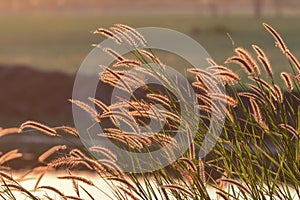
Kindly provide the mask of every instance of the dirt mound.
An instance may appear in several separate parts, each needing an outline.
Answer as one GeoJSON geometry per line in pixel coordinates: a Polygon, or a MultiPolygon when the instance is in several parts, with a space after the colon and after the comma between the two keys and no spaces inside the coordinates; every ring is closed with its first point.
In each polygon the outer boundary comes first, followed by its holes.
{"type": "Polygon", "coordinates": [[[52,124],[57,122],[61,122],[61,124],[72,124],[72,119],[71,104],[66,100],[72,97],[72,89],[74,80],[74,76],[69,75],[57,72],[44,72],[35,70],[25,66],[0,66],[0,126],[15,126],[24,121],[30,119],[41,121],[52,124]]]}
{"type": "MultiPolygon", "coordinates": [[[[17,127],[23,122],[27,120],[34,120],[50,126],[57,126],[66,125],[73,126],[72,105],[68,100],[72,97],[72,93],[75,76],[57,72],[46,72],[40,71],[24,66],[0,66],[0,127],[17,127]]],[[[0,138],[0,152],[7,152],[13,149],[18,149],[25,155],[20,159],[15,160],[9,163],[10,166],[16,169],[32,167],[36,165],[37,157],[52,146],[60,144],[66,144],[70,147],[74,145],[77,148],[81,148],[82,144],[78,138],[68,138],[68,142],[62,139],[45,136],[37,131],[28,130],[26,133],[8,135],[0,138]]],[[[96,97],[108,103],[111,90],[109,86],[99,82],[99,92],[96,97]]],[[[80,91],[87,91],[86,85],[83,85],[80,91]]],[[[83,77],[87,84],[90,77],[83,77]]]]}

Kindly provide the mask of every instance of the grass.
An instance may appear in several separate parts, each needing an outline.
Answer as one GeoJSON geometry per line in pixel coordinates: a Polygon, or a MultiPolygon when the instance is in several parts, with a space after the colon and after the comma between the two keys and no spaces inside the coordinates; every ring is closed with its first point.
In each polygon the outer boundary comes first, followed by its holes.
{"type": "MultiPolygon", "coordinates": [[[[299,51],[300,40],[297,34],[300,30],[299,26],[295,25],[299,22],[299,16],[289,16],[281,18],[266,18],[259,20],[255,19],[250,16],[228,16],[216,18],[194,14],[162,15],[164,14],[134,15],[115,15],[111,14],[101,15],[72,14],[68,15],[64,15],[60,14],[56,15],[47,14],[43,15],[8,15],[2,14],[0,18],[0,26],[3,27],[0,35],[1,39],[0,63],[11,64],[15,63],[24,64],[45,70],[57,70],[70,73],[74,73],[78,68],[85,57],[89,52],[93,48],[86,44],[97,43],[105,39],[88,33],[95,30],[98,26],[107,27],[115,23],[120,23],[127,24],[133,27],[156,26],[177,30],[186,34],[197,40],[211,55],[217,62],[222,63],[229,55],[233,48],[231,42],[226,33],[230,33],[237,46],[249,46],[253,43],[263,46],[270,57],[272,61],[273,69],[278,70],[287,67],[287,62],[279,56],[278,52],[274,48],[274,43],[271,38],[262,30],[258,28],[263,21],[270,23],[280,32],[284,35],[288,35],[287,41],[290,45],[290,49],[299,55],[299,51]],[[263,36],[264,40],[260,40],[263,36]]],[[[172,57],[166,57],[166,61],[171,65],[172,57]]],[[[178,68],[183,66],[175,66],[178,68]]]]}
{"type": "MultiPolygon", "coordinates": [[[[80,132],[81,136],[88,135],[93,145],[83,149],[70,148],[66,146],[55,146],[38,157],[40,165],[32,171],[41,170],[41,175],[37,180],[36,187],[31,191],[24,188],[6,173],[0,172],[2,181],[0,196],[4,199],[8,197],[14,199],[12,191],[16,190],[33,200],[43,198],[34,196],[35,190],[48,190],[54,192],[63,199],[80,199],[83,192],[89,195],[90,199],[96,199],[82,185],[82,183],[95,187],[99,192],[103,192],[97,184],[81,176],[73,176],[72,171],[82,166],[98,174],[111,188],[113,195],[106,198],[123,200],[132,199],[144,200],[171,199],[211,199],[208,187],[215,188],[219,199],[300,199],[300,131],[299,85],[300,64],[296,59],[296,54],[290,49],[283,44],[281,36],[271,26],[264,24],[265,31],[279,44],[277,51],[288,63],[293,73],[287,73],[285,69],[271,73],[272,65],[262,66],[269,61],[268,53],[261,51],[256,47],[257,53],[250,57],[248,51],[239,47],[234,49],[234,55],[228,58],[224,67],[216,65],[211,61],[211,66],[203,70],[188,69],[187,71],[196,77],[192,85],[199,101],[191,102],[187,97],[193,96],[192,92],[186,88],[186,83],[179,79],[173,79],[163,70],[164,66],[158,61],[159,57],[153,57],[146,53],[137,49],[132,54],[136,60],[117,57],[113,68],[103,67],[104,72],[100,76],[101,81],[123,91],[131,93],[131,98],[127,101],[120,101],[109,106],[96,99],[89,98],[90,102],[98,107],[98,110],[93,109],[90,103],[74,100],[69,100],[85,112],[84,119],[90,119],[90,127],[80,132]],[[68,174],[58,178],[73,181],[74,190],[77,196],[69,196],[58,189],[49,185],[40,186],[40,181],[48,170],[64,167],[68,174]],[[218,130],[213,127],[212,137],[206,142],[211,142],[216,138],[216,144],[206,157],[198,157],[198,151],[203,152],[202,143],[211,123],[222,123],[221,115],[225,115],[225,121],[220,138],[214,134],[218,130]],[[158,89],[150,84],[140,89],[144,97],[128,91],[138,81],[145,82],[144,76],[156,78],[167,90],[158,89]],[[121,148],[116,150],[97,145],[97,137],[106,138],[121,148]],[[156,120],[162,124],[162,128],[157,132],[146,126],[150,120],[156,120]],[[101,136],[91,135],[93,128],[98,123],[105,131],[101,136]],[[189,141],[188,145],[181,156],[174,161],[168,160],[184,148],[183,141],[189,141]],[[160,155],[163,159],[157,160],[157,156],[153,158],[150,152],[160,148],[164,148],[160,155]],[[285,79],[285,88],[279,86],[273,75],[278,75],[285,79]],[[168,166],[149,172],[142,171],[154,167],[161,166],[165,160],[170,161],[168,166]],[[49,159],[52,154],[66,149],[68,152],[55,159],[49,159]],[[146,152],[146,159],[137,160],[133,153],[146,152]],[[238,63],[241,73],[236,73],[231,70],[233,63],[238,63]],[[134,68],[138,73],[123,75],[127,68],[134,68]],[[240,79],[241,74],[247,77],[249,84],[240,79]],[[219,89],[226,84],[226,95],[219,89]],[[126,152],[132,153],[129,161],[123,159],[128,156],[126,152]],[[120,85],[115,81],[122,77],[124,81],[120,85]],[[237,84],[245,90],[241,92],[236,89],[237,84]],[[182,135],[178,134],[179,129],[183,129],[182,135]],[[268,75],[261,74],[266,69],[268,75]],[[124,110],[127,106],[131,107],[128,111],[124,110]],[[124,155],[120,149],[126,150],[124,155]],[[255,57],[260,57],[260,63],[255,57]],[[128,166],[133,168],[128,172],[128,166]],[[155,108],[155,104],[162,105],[155,108]],[[155,66],[148,64],[154,62],[155,66]]],[[[17,132],[21,133],[28,129],[34,129],[51,137],[62,137],[65,132],[75,137],[79,136],[78,130],[68,127],[51,127],[32,121],[26,121],[20,127],[0,130],[1,136],[17,132]]],[[[23,155],[15,149],[0,156],[0,165],[23,155]]],[[[7,169],[2,165],[3,170],[7,169]]]]}

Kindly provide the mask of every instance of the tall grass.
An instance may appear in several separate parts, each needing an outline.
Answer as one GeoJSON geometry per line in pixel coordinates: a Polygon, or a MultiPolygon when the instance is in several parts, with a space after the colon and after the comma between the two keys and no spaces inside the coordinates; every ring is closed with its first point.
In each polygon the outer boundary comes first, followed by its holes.
{"type": "MultiPolygon", "coordinates": [[[[235,54],[227,59],[224,65],[219,65],[209,59],[211,66],[203,70],[188,69],[187,73],[193,74],[194,78],[191,84],[198,100],[197,111],[201,119],[195,132],[190,132],[192,124],[182,115],[177,96],[190,95],[189,91],[184,89],[184,83],[169,79],[164,71],[165,67],[151,50],[137,50],[128,57],[120,55],[112,49],[103,49],[117,60],[112,66],[102,66],[103,72],[99,80],[127,93],[136,82],[143,84],[145,75],[158,80],[168,86],[166,90],[158,89],[152,85],[145,85],[141,90],[145,96],[139,96],[133,93],[130,100],[108,105],[99,100],[90,98],[90,102],[98,106],[96,111],[92,106],[77,100],[69,100],[91,115],[91,121],[100,125],[105,133],[98,137],[105,137],[129,152],[150,152],[155,149],[170,145],[174,147],[165,152],[166,159],[172,156],[174,149],[180,149],[180,143],[174,138],[182,122],[184,132],[190,143],[188,150],[178,159],[166,167],[149,173],[125,173],[117,163],[121,156],[102,146],[95,145],[89,149],[70,149],[65,146],[55,146],[38,157],[42,165],[32,170],[41,170],[41,175],[37,181],[35,189],[51,190],[64,199],[81,199],[79,190],[85,191],[92,200],[98,198],[84,188],[78,186],[79,181],[92,186],[103,192],[100,186],[80,176],[73,176],[71,171],[81,166],[93,171],[108,183],[113,191],[114,196],[107,196],[107,199],[158,199],[211,199],[209,188],[214,188],[219,199],[300,199],[300,137],[299,76],[300,66],[296,57],[288,48],[281,36],[270,25],[262,24],[275,40],[277,46],[288,60],[293,73],[283,71],[279,74],[274,74],[270,61],[260,46],[253,44],[251,52],[241,47],[235,48],[235,54]],[[204,136],[209,128],[208,121],[212,119],[215,112],[227,115],[223,131],[212,151],[204,159],[198,156],[204,136]],[[65,167],[70,174],[58,178],[72,180],[77,196],[70,197],[51,186],[39,186],[39,182],[48,169],[65,167]],[[141,132],[140,127],[148,124],[150,120],[165,121],[162,129],[158,133],[148,129],[141,132]],[[233,64],[239,65],[248,76],[249,80],[243,81],[240,76],[230,69],[233,64]],[[51,154],[66,148],[70,151],[67,155],[48,161],[51,154]],[[281,76],[287,88],[280,88],[275,81],[274,76],[281,76]],[[218,89],[218,85],[226,85],[226,94],[221,93],[218,89]],[[120,127],[120,122],[126,125],[126,129],[120,127]],[[152,107],[159,103],[161,107],[152,107]],[[155,68],[149,63],[155,63],[155,68]],[[128,73],[129,69],[135,72],[128,73]],[[126,106],[130,108],[126,111],[126,106]]],[[[114,40],[118,43],[126,42],[134,47],[138,43],[146,45],[145,39],[131,27],[119,24],[109,29],[99,29],[94,32],[103,35],[114,40]]],[[[52,128],[36,122],[29,121],[24,123],[18,128],[0,130],[0,136],[31,128],[53,137],[62,137],[62,131],[78,137],[79,133],[72,127],[58,127],[52,128]]],[[[2,185],[0,195],[4,199],[8,197],[13,198],[13,190],[17,190],[32,199],[40,199],[20,185],[6,173],[1,172],[2,185]]],[[[9,160],[17,158],[22,155],[16,149],[1,156],[0,165],[9,160]]],[[[189,117],[196,116],[192,113],[189,117]]],[[[141,168],[144,163],[139,163],[141,168]]]]}

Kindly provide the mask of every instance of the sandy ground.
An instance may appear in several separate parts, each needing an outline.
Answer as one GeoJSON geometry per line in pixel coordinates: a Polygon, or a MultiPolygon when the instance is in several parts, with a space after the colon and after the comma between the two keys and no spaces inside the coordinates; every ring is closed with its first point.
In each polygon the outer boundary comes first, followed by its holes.
{"type": "MultiPolygon", "coordinates": [[[[72,180],[58,180],[57,177],[65,176],[69,174],[62,171],[55,171],[53,172],[47,172],[40,182],[38,186],[50,186],[56,188],[60,191],[67,196],[77,196],[73,188],[72,180]]],[[[84,172],[76,173],[72,175],[78,175],[92,181],[99,189],[88,185],[82,182],[78,183],[81,187],[85,188],[88,192],[92,194],[95,199],[103,200],[110,199],[107,195],[111,197],[113,196],[111,191],[109,190],[108,186],[103,179],[98,178],[96,174],[92,173],[84,172]],[[107,194],[105,194],[98,189],[103,190],[107,194]]],[[[19,182],[22,186],[30,191],[35,195],[39,197],[49,196],[54,199],[60,199],[60,195],[56,194],[50,190],[40,189],[34,190],[37,180],[40,175],[39,172],[35,174],[31,174],[25,177],[23,181],[19,182]]],[[[23,171],[17,171],[13,173],[13,177],[17,178],[22,176],[27,172],[23,171]]],[[[90,199],[88,195],[80,188],[80,197],[83,199],[90,199]]],[[[17,199],[21,199],[27,197],[17,192],[15,192],[17,199]]]]}
{"type": "MultiPolygon", "coordinates": [[[[97,200],[103,200],[116,199],[111,191],[111,190],[105,180],[101,179],[97,174],[89,172],[76,172],[71,174],[80,176],[93,182],[99,189],[93,187],[81,182],[78,182],[79,186],[81,186],[89,192],[97,200]]],[[[72,180],[58,180],[57,177],[69,175],[62,171],[53,171],[48,173],[40,180],[39,186],[50,186],[54,187],[58,189],[67,196],[77,196],[73,188],[72,180]]],[[[22,181],[20,183],[23,187],[33,192],[33,194],[39,197],[48,196],[54,199],[60,199],[59,195],[58,195],[53,192],[49,190],[39,190],[39,189],[35,191],[33,190],[36,184],[39,174],[30,174],[22,181]]],[[[16,178],[21,177],[27,172],[23,171],[16,171],[11,174],[16,178]]],[[[87,195],[83,189],[80,189],[80,197],[87,200],[91,198],[87,195]]],[[[216,199],[215,190],[210,187],[208,190],[210,191],[212,199],[216,199]]],[[[14,192],[18,200],[19,199],[26,199],[26,197],[18,192],[14,192]]]]}
{"type": "MultiPolygon", "coordinates": [[[[102,200],[117,199],[113,194],[109,186],[105,180],[100,178],[97,174],[89,172],[85,172],[81,171],[82,172],[72,172],[72,175],[83,177],[93,182],[97,187],[90,186],[82,182],[78,182],[79,188],[82,187],[92,195],[94,199],[98,200],[102,200]]],[[[66,172],[60,171],[53,171],[51,172],[47,172],[45,176],[41,180],[38,186],[50,186],[56,188],[60,191],[67,196],[77,196],[73,188],[72,180],[60,180],[56,178],[68,175],[66,172]]],[[[30,174],[23,179],[20,183],[23,187],[30,191],[35,195],[41,198],[47,196],[53,199],[61,199],[60,196],[49,190],[34,190],[39,174],[30,174]]],[[[210,195],[211,199],[218,199],[216,194],[216,190],[210,186],[208,186],[208,191],[210,195]]],[[[80,197],[85,200],[92,199],[85,193],[83,189],[79,189],[80,197]]],[[[21,177],[27,172],[23,171],[14,171],[12,174],[15,178],[21,177]]],[[[18,192],[14,192],[16,199],[30,199],[23,195],[18,192]]],[[[291,191],[291,195],[295,195],[295,192],[291,191]]],[[[171,198],[172,200],[176,200],[175,198],[171,198]]],[[[236,189],[235,187],[235,191],[239,191],[236,189]]],[[[300,198],[294,198],[296,200],[300,198]]]]}

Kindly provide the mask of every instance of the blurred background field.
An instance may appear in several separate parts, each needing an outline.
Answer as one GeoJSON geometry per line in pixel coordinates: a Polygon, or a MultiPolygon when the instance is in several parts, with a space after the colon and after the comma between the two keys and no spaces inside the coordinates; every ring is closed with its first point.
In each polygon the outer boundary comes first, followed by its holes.
{"type": "MultiPolygon", "coordinates": [[[[72,123],[70,106],[65,99],[71,98],[72,83],[73,77],[82,62],[89,52],[93,49],[92,44],[99,43],[105,39],[99,35],[92,35],[93,31],[100,27],[108,28],[115,23],[123,23],[135,27],[144,27],[151,26],[168,28],[182,32],[196,40],[203,46],[217,63],[223,63],[227,57],[233,55],[233,47],[240,46],[250,49],[253,43],[260,45],[270,58],[272,66],[276,69],[288,67],[288,63],[279,50],[275,48],[273,39],[262,26],[261,22],[267,22],[280,32],[291,50],[300,56],[300,2],[296,0],[279,1],[273,0],[253,0],[249,1],[221,0],[168,0],[160,1],[156,0],[142,1],[135,0],[103,1],[90,0],[86,1],[75,0],[71,1],[65,0],[48,1],[44,0],[14,0],[10,1],[0,0],[0,59],[1,71],[0,126],[17,125],[16,123],[29,118],[39,119],[47,123],[72,123]],[[25,66],[22,70],[16,70],[15,66],[25,66]],[[51,96],[47,90],[53,91],[51,96]],[[29,71],[33,69],[39,71],[29,71]],[[57,73],[62,73],[60,77],[57,73]],[[233,45],[230,36],[234,42],[233,45]]],[[[163,54],[159,56],[163,62],[179,70],[185,67],[186,63],[179,61],[172,55],[163,54]]]]}
{"type": "Polygon", "coordinates": [[[1,0],[0,5],[0,25],[1,29],[0,36],[0,63],[5,65],[18,64],[24,64],[38,69],[71,73],[75,73],[83,60],[92,48],[91,44],[101,42],[104,38],[90,33],[99,27],[108,27],[116,23],[123,23],[135,27],[155,26],[168,28],[183,32],[198,41],[218,63],[222,63],[228,56],[232,55],[233,46],[227,34],[230,34],[236,45],[251,48],[251,44],[255,43],[261,46],[271,58],[275,67],[286,67],[286,63],[275,48],[273,40],[261,26],[262,21],[270,24],[280,32],[286,40],[290,49],[299,54],[300,39],[299,35],[300,29],[300,2],[295,0],[280,1],[274,0],[252,0],[239,2],[228,0],[189,0],[185,1],[173,0],[160,1],[156,0],[142,1],[133,0],[111,1],[97,1],[93,0],[85,1],[69,1],[65,0],[49,1],[31,0],[23,1],[19,0],[7,1],[1,0]],[[258,12],[256,4],[260,5],[258,12]]]}
{"type": "MultiPolygon", "coordinates": [[[[71,97],[73,77],[83,60],[93,48],[91,45],[103,41],[104,37],[91,33],[99,27],[107,28],[116,23],[123,23],[135,27],[144,27],[151,26],[168,28],[182,32],[196,40],[204,47],[216,62],[222,64],[228,56],[232,56],[234,47],[241,46],[250,50],[252,44],[260,45],[270,58],[273,69],[288,68],[288,62],[275,46],[273,39],[262,26],[262,22],[267,22],[281,33],[289,48],[296,55],[300,55],[300,23],[300,2],[296,0],[279,1],[275,0],[251,0],[238,2],[231,0],[188,0],[184,1],[176,0],[166,0],[160,1],[156,0],[142,1],[135,0],[105,1],[91,0],[85,1],[75,0],[71,1],[65,0],[14,0],[10,1],[0,0],[0,63],[1,69],[0,78],[0,126],[4,127],[14,125],[18,122],[29,119],[41,120],[46,123],[57,124],[63,123],[72,124],[72,119],[70,106],[66,99],[71,97]],[[25,67],[20,69],[15,66],[25,67]]],[[[179,70],[185,68],[186,64],[170,54],[158,55],[163,62],[179,70]]],[[[240,70],[237,66],[232,70],[240,70]]]]}
{"type": "MultiPolygon", "coordinates": [[[[232,37],[236,46],[242,46],[249,49],[253,43],[260,45],[270,57],[270,59],[275,67],[286,67],[287,64],[274,44],[272,37],[262,28],[262,22],[267,22],[276,28],[286,40],[289,47],[296,55],[300,53],[300,39],[299,34],[300,30],[299,17],[294,15],[277,18],[269,17],[258,19],[248,15],[236,15],[213,17],[197,14],[138,14],[134,15],[130,14],[91,14],[93,15],[72,13],[70,14],[62,14],[28,15],[24,14],[16,15],[1,15],[0,20],[0,25],[1,29],[0,36],[0,63],[8,65],[15,64],[23,64],[43,70],[67,72],[68,73],[75,73],[78,68],[85,57],[92,49],[91,44],[100,42],[106,38],[90,33],[100,27],[108,27],[116,23],[123,23],[135,27],[141,27],[152,26],[168,28],[182,32],[188,35],[199,42],[218,63],[222,63],[228,56],[232,55],[233,46],[228,34],[232,37]]],[[[161,59],[169,62],[168,58],[161,59]]]]}
{"type": "MultiPolygon", "coordinates": [[[[270,58],[273,69],[288,68],[289,63],[275,46],[273,39],[262,26],[262,22],[266,22],[273,26],[284,38],[290,50],[294,52],[296,56],[300,54],[300,0],[248,0],[238,2],[233,0],[152,0],[147,1],[133,0],[88,0],[84,1],[78,0],[0,0],[0,123],[0,127],[19,126],[24,120],[35,120],[53,126],[73,124],[71,106],[67,99],[71,98],[74,76],[82,61],[93,48],[91,44],[102,42],[105,38],[99,35],[95,35],[91,33],[99,27],[107,28],[116,23],[121,23],[136,27],[144,27],[151,26],[168,28],[182,32],[196,40],[204,47],[216,62],[222,64],[228,56],[232,56],[234,47],[241,46],[251,50],[251,45],[256,44],[262,47],[270,58]]],[[[171,55],[163,55],[160,60],[179,70],[185,67],[185,63],[179,62],[171,55]]],[[[6,140],[0,140],[7,144],[11,144],[6,140]]],[[[15,142],[15,137],[9,140],[15,142]]],[[[29,151],[37,151],[37,147],[34,149],[29,151]]],[[[6,147],[1,144],[1,149],[6,147]]],[[[239,70],[238,66],[233,70],[239,70]]]]}

